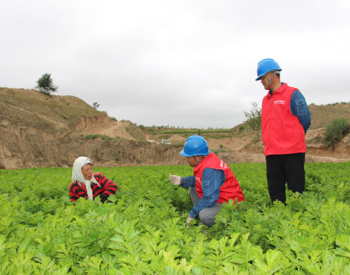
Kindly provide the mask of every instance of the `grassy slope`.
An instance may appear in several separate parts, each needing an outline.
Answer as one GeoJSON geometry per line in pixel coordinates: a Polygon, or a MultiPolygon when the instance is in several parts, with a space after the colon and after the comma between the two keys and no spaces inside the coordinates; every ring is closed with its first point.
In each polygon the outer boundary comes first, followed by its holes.
{"type": "Polygon", "coordinates": [[[350,103],[343,103],[341,104],[331,104],[318,106],[316,105],[310,105],[308,106],[311,113],[312,118],[312,122],[310,128],[311,129],[325,128],[332,120],[340,118],[344,118],[350,121],[350,103]]]}
{"type": "Polygon", "coordinates": [[[100,111],[95,110],[89,105],[80,99],[72,96],[65,96],[45,95],[35,90],[18,89],[0,88],[0,106],[1,110],[0,117],[0,123],[5,120],[9,122],[11,125],[20,126],[31,126],[48,129],[57,128],[58,125],[67,127],[79,123],[81,115],[88,117],[101,115],[100,111]]]}
{"type": "Polygon", "coordinates": [[[146,137],[144,132],[138,127],[134,124],[130,122],[130,123],[129,127],[126,127],[126,131],[136,140],[142,141],[146,141],[146,137]]]}
{"type": "MultiPolygon", "coordinates": [[[[33,126],[48,129],[57,128],[58,125],[69,128],[69,126],[79,122],[82,115],[88,117],[101,115],[100,111],[95,110],[81,99],[71,96],[59,96],[53,95],[51,96],[45,95],[35,90],[0,88],[0,124],[6,120],[12,125],[19,126],[33,126]]],[[[339,104],[320,105],[308,105],[312,116],[311,129],[323,128],[336,118],[347,118],[350,122],[350,103],[343,103],[339,104]]],[[[178,134],[186,138],[191,135],[198,133],[198,129],[167,128],[166,126],[142,127],[144,131],[132,124],[127,131],[139,140],[145,140],[145,134],[162,135],[162,138],[168,138],[174,134],[178,134]]],[[[255,135],[253,131],[249,130],[245,122],[236,126],[232,129],[220,129],[200,130],[202,135],[206,138],[222,138],[235,136],[238,137],[249,135],[255,135]]]]}

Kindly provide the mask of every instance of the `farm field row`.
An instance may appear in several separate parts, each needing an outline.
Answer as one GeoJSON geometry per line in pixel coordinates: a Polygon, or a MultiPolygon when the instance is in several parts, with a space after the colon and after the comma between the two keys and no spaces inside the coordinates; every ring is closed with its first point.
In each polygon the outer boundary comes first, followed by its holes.
{"type": "Polygon", "coordinates": [[[185,227],[185,219],[192,206],[188,190],[172,186],[168,180],[169,172],[182,176],[192,175],[192,168],[188,166],[167,166],[103,168],[94,168],[94,172],[101,172],[118,185],[118,193],[105,204],[80,199],[74,207],[67,196],[72,168],[49,168],[0,171],[0,274],[286,274],[350,274],[350,208],[349,163],[306,163],[306,192],[301,196],[288,193],[287,206],[281,203],[271,204],[268,195],[264,164],[233,164],[229,165],[240,183],[246,199],[238,205],[226,204],[217,216],[216,223],[212,228],[205,227],[197,219],[192,221],[189,227],[185,227]]]}

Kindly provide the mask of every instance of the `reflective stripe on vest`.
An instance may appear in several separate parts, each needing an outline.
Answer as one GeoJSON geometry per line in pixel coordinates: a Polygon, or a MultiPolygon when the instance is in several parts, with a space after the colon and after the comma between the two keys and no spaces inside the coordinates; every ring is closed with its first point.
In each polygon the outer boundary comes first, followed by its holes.
{"type": "Polygon", "coordinates": [[[199,196],[201,199],[203,196],[203,192],[201,182],[202,184],[202,175],[205,168],[210,168],[214,169],[221,170],[225,173],[225,180],[224,184],[220,188],[220,193],[219,197],[217,201],[219,203],[227,202],[229,199],[233,200],[237,199],[237,201],[243,201],[244,199],[243,193],[237,180],[233,173],[226,163],[222,161],[222,160],[212,153],[211,153],[201,161],[198,166],[194,168],[194,174],[196,181],[196,189],[199,196]]]}

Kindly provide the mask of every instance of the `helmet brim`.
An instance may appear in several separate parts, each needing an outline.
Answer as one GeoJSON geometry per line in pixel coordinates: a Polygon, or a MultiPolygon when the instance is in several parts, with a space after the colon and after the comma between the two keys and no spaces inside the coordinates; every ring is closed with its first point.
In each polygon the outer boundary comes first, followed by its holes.
{"type": "MultiPolygon", "coordinates": [[[[269,72],[262,74],[257,77],[255,81],[258,81],[262,79],[260,78],[269,72]]],[[[282,69],[275,69],[268,72],[275,71],[276,71],[276,74],[280,74],[280,73],[282,69]]]]}
{"type": "Polygon", "coordinates": [[[185,157],[189,157],[194,156],[186,153],[185,152],[183,149],[180,153],[180,155],[181,155],[185,157]]]}
{"type": "Polygon", "coordinates": [[[184,156],[185,157],[190,157],[199,155],[203,155],[205,156],[209,154],[210,152],[209,148],[207,152],[206,153],[206,154],[199,153],[193,154],[187,154],[183,149],[180,153],[180,155],[184,156]]]}

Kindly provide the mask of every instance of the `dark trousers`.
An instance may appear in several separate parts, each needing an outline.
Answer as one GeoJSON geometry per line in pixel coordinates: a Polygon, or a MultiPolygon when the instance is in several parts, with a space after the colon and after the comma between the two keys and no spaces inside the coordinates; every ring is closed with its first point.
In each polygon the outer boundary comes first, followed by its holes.
{"type": "Polygon", "coordinates": [[[296,192],[303,193],[305,185],[305,172],[304,168],[305,158],[305,153],[296,153],[298,154],[274,155],[266,156],[266,160],[267,176],[268,186],[270,197],[272,201],[278,200],[285,203],[286,199],[285,188],[286,181],[288,185],[288,189],[292,190],[292,192],[296,192]]]}

